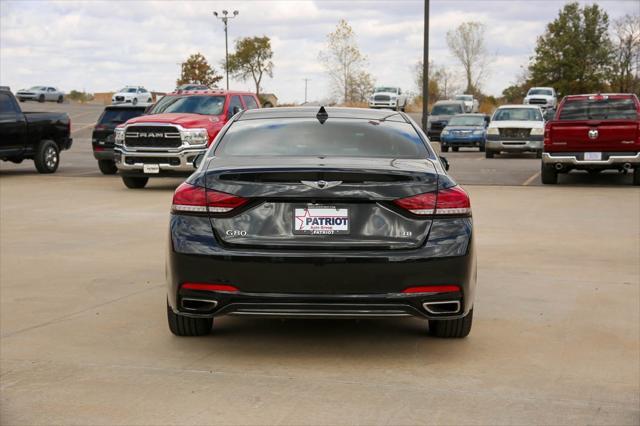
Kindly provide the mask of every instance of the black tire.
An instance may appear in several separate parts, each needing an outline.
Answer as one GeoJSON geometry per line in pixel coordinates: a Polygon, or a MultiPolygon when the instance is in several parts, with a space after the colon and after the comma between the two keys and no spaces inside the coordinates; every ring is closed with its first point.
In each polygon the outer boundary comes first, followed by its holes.
{"type": "Polygon", "coordinates": [[[34,158],[34,163],[36,168],[39,173],[47,174],[48,173],[53,173],[58,169],[60,158],[59,148],[56,143],[50,140],[43,140],[38,144],[34,158]]]}
{"type": "Polygon", "coordinates": [[[149,178],[147,177],[128,177],[124,176],[123,175],[122,180],[125,186],[130,189],[141,189],[145,187],[148,182],[149,178]]]}
{"type": "Polygon", "coordinates": [[[542,157],[542,150],[538,150],[537,152],[536,150],[536,157],[537,159],[541,159],[542,157]]]}
{"type": "Polygon", "coordinates": [[[137,105],[138,101],[138,100],[137,98],[133,98],[132,104],[135,105],[137,105]]]}
{"type": "Polygon", "coordinates": [[[441,146],[441,152],[447,152],[449,151],[449,147],[447,146],[441,146]]]}
{"type": "Polygon", "coordinates": [[[45,102],[45,97],[44,95],[40,95],[38,99],[38,102],[43,103],[45,102]]]}
{"type": "Polygon", "coordinates": [[[118,170],[113,160],[98,160],[98,166],[103,175],[111,175],[116,174],[118,170]]]}
{"type": "Polygon", "coordinates": [[[459,151],[459,147],[452,147],[452,151],[454,152],[458,152],[459,151]]]}
{"type": "Polygon", "coordinates": [[[188,317],[174,313],[167,301],[167,316],[169,328],[172,333],[177,336],[202,336],[210,334],[213,324],[213,318],[194,318],[188,317]]]}
{"type": "Polygon", "coordinates": [[[485,158],[489,159],[494,158],[494,152],[489,150],[485,150],[485,158]]]}
{"type": "Polygon", "coordinates": [[[57,102],[57,103],[62,104],[64,101],[64,99],[62,95],[58,97],[57,102]]]}
{"type": "Polygon", "coordinates": [[[485,152],[485,144],[483,143],[482,142],[479,146],[479,152],[485,152]]]}
{"type": "Polygon", "coordinates": [[[152,103],[153,101],[152,97],[151,99],[150,97],[147,101],[147,103],[152,103]]]}
{"type": "Polygon", "coordinates": [[[554,167],[552,166],[544,165],[543,163],[541,170],[541,180],[543,184],[557,184],[558,178],[558,174],[554,167]]]}
{"type": "Polygon", "coordinates": [[[633,173],[633,177],[632,184],[635,186],[640,186],[640,168],[635,168],[633,173]]]}
{"type": "Polygon", "coordinates": [[[26,101],[25,100],[24,98],[18,98],[20,100],[18,101],[22,103],[26,101]]]}
{"type": "Polygon", "coordinates": [[[436,337],[443,338],[464,338],[470,333],[473,319],[473,309],[471,309],[467,315],[459,319],[451,320],[429,320],[429,334],[436,337]]]}

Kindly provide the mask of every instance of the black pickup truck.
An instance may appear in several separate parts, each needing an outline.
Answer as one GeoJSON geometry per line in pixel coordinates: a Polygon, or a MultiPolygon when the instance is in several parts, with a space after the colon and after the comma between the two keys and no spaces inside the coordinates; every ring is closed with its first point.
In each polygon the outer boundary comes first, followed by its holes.
{"type": "Polygon", "coordinates": [[[37,170],[41,173],[52,173],[57,170],[60,160],[60,151],[69,149],[73,143],[70,134],[70,117],[65,113],[23,112],[11,91],[4,87],[0,87],[0,160],[19,163],[26,159],[33,159],[37,170]]]}

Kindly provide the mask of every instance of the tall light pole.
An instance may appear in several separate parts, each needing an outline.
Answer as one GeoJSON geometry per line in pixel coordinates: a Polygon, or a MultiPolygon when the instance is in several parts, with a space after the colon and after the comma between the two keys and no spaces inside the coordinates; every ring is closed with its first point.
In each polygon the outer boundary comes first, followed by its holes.
{"type": "Polygon", "coordinates": [[[427,133],[428,109],[428,104],[429,100],[428,91],[429,74],[428,76],[429,66],[429,9],[430,7],[429,0],[425,0],[424,9],[424,30],[423,53],[423,95],[422,93],[423,101],[422,128],[427,133]]]}
{"type": "Polygon", "coordinates": [[[239,13],[236,9],[232,12],[234,16],[229,16],[228,10],[222,10],[221,17],[216,10],[213,13],[214,16],[222,21],[224,25],[225,37],[225,58],[226,80],[226,89],[229,90],[229,78],[228,55],[228,20],[237,17],[239,13]]]}
{"type": "Polygon", "coordinates": [[[307,101],[307,89],[308,81],[310,81],[312,80],[308,78],[304,78],[305,85],[305,89],[304,102],[306,105],[307,101]]]}

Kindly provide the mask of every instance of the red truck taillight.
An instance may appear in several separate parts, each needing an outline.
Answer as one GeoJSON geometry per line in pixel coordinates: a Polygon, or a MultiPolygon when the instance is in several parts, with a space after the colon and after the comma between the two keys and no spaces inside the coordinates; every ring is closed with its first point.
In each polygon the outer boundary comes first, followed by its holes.
{"type": "Polygon", "coordinates": [[[466,192],[459,186],[454,187],[421,194],[405,198],[394,200],[394,204],[409,211],[414,214],[419,215],[470,215],[471,211],[470,200],[466,192]]]}

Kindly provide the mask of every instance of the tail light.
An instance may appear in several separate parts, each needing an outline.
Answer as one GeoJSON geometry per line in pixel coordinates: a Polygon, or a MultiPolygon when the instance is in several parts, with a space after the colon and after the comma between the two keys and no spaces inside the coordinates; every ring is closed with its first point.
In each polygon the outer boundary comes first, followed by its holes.
{"type": "Polygon", "coordinates": [[[106,128],[106,126],[99,124],[97,124],[94,128],[94,130],[105,130],[106,128]]]}
{"type": "Polygon", "coordinates": [[[419,215],[471,215],[470,200],[466,192],[458,186],[453,187],[432,192],[420,194],[405,198],[394,200],[394,204],[409,211],[414,214],[419,215]]]}
{"type": "Polygon", "coordinates": [[[197,290],[204,291],[227,292],[238,292],[239,290],[234,286],[223,284],[196,283],[185,282],[181,285],[181,289],[197,290]]]}
{"type": "Polygon", "coordinates": [[[173,197],[172,210],[179,213],[226,213],[247,203],[247,199],[230,194],[216,191],[208,190],[202,187],[192,185],[185,182],[180,185],[176,190],[173,197]]]}

